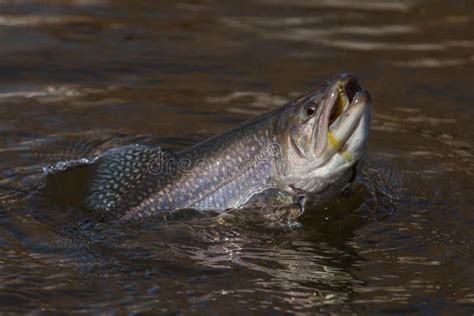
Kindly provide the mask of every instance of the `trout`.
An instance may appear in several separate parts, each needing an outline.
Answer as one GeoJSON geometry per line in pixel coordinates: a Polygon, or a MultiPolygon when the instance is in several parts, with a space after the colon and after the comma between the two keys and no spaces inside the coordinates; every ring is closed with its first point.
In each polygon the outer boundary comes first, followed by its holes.
{"type": "Polygon", "coordinates": [[[125,221],[182,209],[210,210],[220,212],[229,209],[242,208],[258,196],[265,196],[266,202],[281,196],[327,199],[340,192],[354,179],[366,152],[371,119],[372,105],[369,93],[362,88],[355,76],[349,73],[342,73],[323,82],[307,93],[273,110],[179,152],[171,152],[158,147],[135,144],[108,150],[95,161],[96,170],[90,184],[85,207],[107,217],[125,221]]]}

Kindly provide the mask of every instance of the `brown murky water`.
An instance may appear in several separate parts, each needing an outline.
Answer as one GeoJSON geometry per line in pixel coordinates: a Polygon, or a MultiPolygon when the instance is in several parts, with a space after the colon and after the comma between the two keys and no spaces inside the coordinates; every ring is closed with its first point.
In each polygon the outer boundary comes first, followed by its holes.
{"type": "Polygon", "coordinates": [[[153,2],[139,1],[75,0],[67,1],[0,1],[0,312],[61,312],[98,313],[149,312],[229,314],[268,313],[401,314],[474,314],[474,182],[473,144],[474,134],[474,4],[470,1],[325,1],[293,0],[153,2]],[[79,171],[46,177],[43,170],[77,158],[91,157],[110,147],[137,142],[156,143],[172,149],[181,148],[264,112],[340,71],[354,72],[373,95],[375,110],[367,169],[353,190],[327,205],[308,208],[299,228],[263,229],[247,222],[224,225],[205,219],[134,225],[94,225],[77,206],[84,174],[79,171]]]}

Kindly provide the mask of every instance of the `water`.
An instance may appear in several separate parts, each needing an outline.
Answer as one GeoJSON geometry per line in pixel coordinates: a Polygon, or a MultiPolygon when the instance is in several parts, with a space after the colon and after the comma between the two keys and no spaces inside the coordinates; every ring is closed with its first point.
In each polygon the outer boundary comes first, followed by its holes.
{"type": "Polygon", "coordinates": [[[474,312],[473,174],[474,72],[474,8],[471,1],[320,1],[298,0],[151,2],[137,1],[74,0],[70,1],[0,1],[0,274],[0,312],[126,313],[137,312],[233,314],[255,313],[470,314],[474,312]],[[324,206],[310,205],[298,226],[264,227],[250,220],[223,223],[205,216],[123,225],[94,223],[79,206],[87,170],[80,168],[46,177],[44,171],[65,168],[60,162],[93,157],[108,148],[136,142],[159,144],[170,149],[180,149],[275,107],[339,71],[352,71],[371,92],[375,105],[367,168],[353,189],[324,206]]]}

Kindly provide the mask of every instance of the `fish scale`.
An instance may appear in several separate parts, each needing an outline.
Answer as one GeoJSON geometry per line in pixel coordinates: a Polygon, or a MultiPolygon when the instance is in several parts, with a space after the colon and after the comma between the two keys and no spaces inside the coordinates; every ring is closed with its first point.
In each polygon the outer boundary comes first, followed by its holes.
{"type": "Polygon", "coordinates": [[[96,176],[91,185],[86,203],[88,208],[110,218],[120,218],[124,220],[146,216],[154,213],[184,208],[211,209],[218,210],[237,207],[256,193],[270,187],[276,187],[272,175],[274,157],[268,154],[268,146],[273,142],[270,131],[275,123],[275,116],[264,116],[243,128],[236,128],[176,154],[168,152],[158,147],[151,147],[143,145],[131,145],[111,150],[98,159],[96,176]],[[183,162],[194,162],[193,166],[186,169],[179,166],[183,162]],[[154,167],[162,167],[159,171],[153,171],[154,167]]]}
{"type": "MultiPolygon", "coordinates": [[[[268,117],[254,122],[254,128],[248,125],[246,129],[234,129],[222,135],[199,144],[177,154],[176,159],[177,163],[184,161],[201,162],[205,165],[194,164],[190,170],[174,169],[174,176],[166,175],[155,176],[155,180],[160,181],[160,189],[147,197],[138,205],[132,208],[126,207],[118,213],[124,213],[122,220],[126,220],[149,215],[158,212],[186,208],[221,210],[238,207],[256,193],[260,192],[269,187],[276,187],[272,174],[275,157],[267,154],[268,147],[272,140],[264,130],[263,125],[271,127],[274,123],[274,118],[268,117]]],[[[151,186],[145,181],[134,190],[142,192],[141,188],[151,186]]]]}

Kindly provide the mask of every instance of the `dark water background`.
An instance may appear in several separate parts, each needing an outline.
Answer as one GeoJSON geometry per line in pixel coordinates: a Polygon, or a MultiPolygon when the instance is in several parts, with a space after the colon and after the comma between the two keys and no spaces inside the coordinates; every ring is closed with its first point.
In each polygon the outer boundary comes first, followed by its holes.
{"type": "Polygon", "coordinates": [[[0,312],[100,313],[152,312],[219,314],[273,313],[396,314],[474,314],[474,165],[473,161],[474,113],[474,4],[470,1],[351,1],[269,0],[247,1],[118,1],[96,0],[53,1],[1,1],[0,6],[0,312]],[[301,220],[302,228],[261,229],[247,222],[223,225],[209,219],[129,225],[91,225],[77,206],[84,175],[80,170],[46,178],[43,169],[58,162],[96,155],[109,147],[136,142],[155,143],[171,149],[180,149],[275,107],[340,71],[354,72],[371,93],[376,105],[366,171],[352,191],[324,206],[310,207],[301,220]]]}

